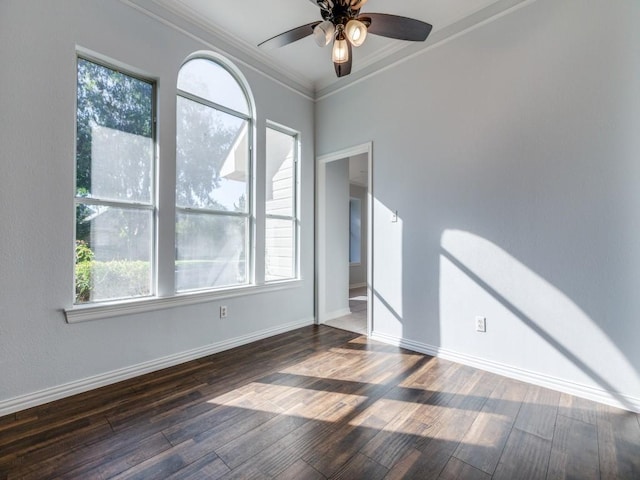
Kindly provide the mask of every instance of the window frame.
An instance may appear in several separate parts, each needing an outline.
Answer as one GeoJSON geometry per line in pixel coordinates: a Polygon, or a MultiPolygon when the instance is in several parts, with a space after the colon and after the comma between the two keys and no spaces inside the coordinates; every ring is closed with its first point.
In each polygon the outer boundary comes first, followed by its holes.
{"type": "Polygon", "coordinates": [[[158,287],[157,273],[158,269],[157,247],[158,223],[158,191],[157,184],[159,167],[158,162],[157,137],[158,84],[157,80],[139,73],[132,68],[123,67],[115,62],[102,59],[86,52],[76,51],[75,68],[75,75],[76,85],[74,99],[74,146],[73,199],[74,225],[73,229],[74,247],[77,240],[77,209],[79,205],[88,205],[120,208],[125,210],[144,211],[151,213],[151,226],[149,234],[150,268],[149,295],[133,296],[91,301],[80,303],[76,302],[76,288],[75,253],[74,256],[74,269],[72,287],[73,308],[92,308],[110,304],[152,299],[157,297],[158,287]],[[83,197],[78,195],[78,164],[77,160],[78,140],[78,73],[80,61],[86,61],[139,81],[147,83],[151,86],[151,124],[152,156],[150,167],[150,182],[149,203],[137,201],[115,200],[105,200],[94,197],[83,197]]]}
{"type": "MultiPolygon", "coordinates": [[[[84,59],[153,84],[153,130],[154,150],[152,180],[154,213],[153,218],[152,295],[148,296],[87,303],[75,303],[75,273],[71,284],[69,305],[60,309],[68,324],[72,324],[163,311],[173,308],[205,304],[297,289],[302,285],[300,252],[301,176],[301,134],[297,131],[284,127],[285,132],[297,134],[296,203],[296,278],[264,284],[264,270],[257,267],[257,262],[265,263],[263,253],[256,251],[257,246],[263,246],[264,233],[257,229],[262,226],[263,216],[258,222],[257,215],[263,215],[260,194],[261,169],[257,167],[259,152],[255,138],[262,138],[255,129],[264,123],[258,119],[256,106],[251,87],[240,69],[227,57],[212,51],[196,52],[186,57],[180,67],[192,59],[202,58],[216,62],[226,69],[237,81],[247,100],[250,123],[248,127],[250,186],[247,200],[250,212],[250,222],[247,276],[249,283],[211,289],[182,291],[177,292],[175,288],[175,256],[168,254],[169,248],[175,252],[175,239],[176,201],[175,197],[176,177],[175,162],[168,161],[170,170],[166,170],[167,157],[175,156],[175,143],[162,133],[161,105],[169,99],[176,103],[177,77],[173,78],[172,86],[167,90],[162,87],[164,79],[147,71],[78,45],[75,52],[76,60],[69,74],[70,80],[74,82],[76,90],[74,97],[74,135],[69,139],[73,153],[73,218],[75,219],[77,170],[76,164],[77,130],[75,119],[77,115],[77,58],[84,59]],[[161,154],[162,148],[173,143],[174,154],[161,154]],[[175,232],[172,239],[159,236],[170,229],[175,232]],[[165,188],[172,184],[174,192],[168,193],[165,188]]],[[[269,126],[279,126],[273,122],[269,122],[269,126]]],[[[75,239],[75,220],[73,234],[75,239]]],[[[174,123],[174,141],[176,132],[174,123]]]]}
{"type": "MultiPolygon", "coordinates": [[[[247,228],[245,241],[246,255],[245,265],[247,270],[244,283],[219,286],[178,290],[177,279],[174,275],[174,285],[173,292],[175,296],[196,293],[226,291],[255,285],[255,195],[255,156],[254,151],[255,109],[252,96],[243,78],[238,75],[233,67],[223,58],[211,55],[196,55],[190,57],[182,63],[178,72],[178,78],[181,69],[191,61],[198,60],[206,60],[216,64],[227,72],[237,83],[247,102],[248,114],[241,112],[180,89],[176,82],[176,102],[179,97],[206,107],[240,119],[247,122],[248,163],[246,212],[236,212],[203,208],[185,207],[178,206],[176,197],[174,217],[177,224],[177,218],[179,213],[209,215],[236,218],[244,218],[247,223],[247,228]]],[[[174,259],[174,266],[177,259],[178,246],[175,240],[174,249],[177,255],[174,259]]],[[[177,154],[176,156],[176,170],[174,174],[174,180],[177,185],[177,154]]]]}
{"type": "MultiPolygon", "coordinates": [[[[300,193],[299,183],[300,173],[300,157],[301,151],[300,132],[277,123],[267,120],[265,128],[265,166],[266,164],[266,152],[267,148],[266,139],[266,132],[270,129],[275,131],[292,137],[294,144],[293,172],[292,187],[293,188],[292,197],[293,202],[292,209],[292,216],[269,214],[266,211],[266,195],[264,200],[265,204],[265,227],[263,233],[265,237],[264,268],[265,268],[264,281],[267,285],[300,280],[300,211],[299,207],[300,201],[299,197],[300,193]],[[268,219],[292,221],[293,227],[293,232],[294,236],[293,243],[293,276],[287,278],[283,278],[271,280],[266,280],[266,265],[267,261],[266,248],[266,225],[268,219]]],[[[265,196],[267,179],[265,174],[265,196]]]]}

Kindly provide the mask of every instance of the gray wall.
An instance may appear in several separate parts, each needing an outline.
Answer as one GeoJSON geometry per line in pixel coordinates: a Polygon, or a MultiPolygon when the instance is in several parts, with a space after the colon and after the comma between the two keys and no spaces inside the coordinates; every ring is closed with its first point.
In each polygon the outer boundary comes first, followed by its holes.
{"type": "Polygon", "coordinates": [[[326,163],[326,233],[325,237],[326,245],[326,303],[325,310],[327,319],[333,318],[347,314],[349,307],[348,295],[349,285],[349,179],[348,158],[326,163]]]}
{"type": "Polygon", "coordinates": [[[367,221],[367,188],[354,184],[350,184],[350,197],[360,199],[361,211],[361,233],[360,252],[361,254],[360,263],[356,265],[350,265],[349,270],[349,286],[361,286],[366,284],[367,278],[367,230],[368,226],[367,221]]]}
{"type": "MultiPolygon", "coordinates": [[[[200,42],[118,1],[78,0],[57,1],[3,0],[0,4],[0,182],[0,410],[47,398],[47,394],[89,384],[85,380],[130,371],[158,360],[306,322],[313,317],[313,103],[247,66],[232,47],[195,29],[208,43],[200,42]],[[76,45],[98,52],[159,79],[159,161],[172,165],[175,148],[175,82],[179,66],[192,51],[220,48],[232,54],[252,88],[258,110],[257,146],[263,145],[266,119],[301,130],[302,283],[298,288],[223,300],[230,310],[227,321],[217,320],[217,302],[69,325],[61,310],[71,306],[73,274],[73,173],[76,45]]],[[[555,378],[588,394],[607,391],[621,403],[640,405],[639,295],[640,273],[640,61],[640,4],[633,0],[538,0],[316,103],[316,154],[320,155],[374,140],[374,334],[389,341],[397,340],[486,366],[493,365],[545,381],[555,378]],[[487,334],[473,332],[474,315],[487,316],[487,334]],[[392,224],[391,213],[397,209],[400,219],[392,224]],[[341,111],[341,124],[335,123],[335,111],[341,111]]],[[[165,220],[160,255],[172,256],[172,226],[165,220]]],[[[258,147],[258,179],[264,154],[258,147]]],[[[173,215],[166,201],[160,215],[173,215]]],[[[167,178],[160,178],[161,190],[170,188],[167,178]]],[[[258,199],[264,191],[258,182],[258,199]]]]}
{"type": "MultiPolygon", "coordinates": [[[[250,68],[237,56],[235,62],[247,79],[255,98],[257,114],[257,213],[264,212],[264,130],[267,119],[301,131],[301,269],[303,281],[295,288],[225,299],[230,318],[219,320],[219,301],[68,325],[62,310],[73,305],[74,188],[74,130],[77,45],[136,68],[158,81],[159,148],[161,165],[170,173],[175,162],[175,88],[178,69],[190,53],[225,46],[221,41],[193,28],[207,43],[189,37],[119,1],[87,0],[46,1],[34,0],[3,0],[0,4],[0,107],[0,308],[0,412],[18,409],[30,403],[37,403],[74,388],[89,388],[91,383],[135,373],[139,367],[215,345],[222,346],[313,321],[313,163],[314,102],[250,68]]],[[[160,257],[173,259],[173,186],[171,174],[160,178],[161,215],[160,257]]],[[[173,265],[170,259],[161,266],[161,293],[170,293],[173,265]]],[[[263,242],[256,245],[258,270],[262,269],[263,242]]],[[[264,226],[262,215],[258,215],[258,230],[264,226]]]]}
{"type": "Polygon", "coordinates": [[[374,336],[542,382],[640,409],[640,324],[637,317],[640,307],[640,134],[640,3],[634,0],[607,2],[599,0],[536,0],[318,102],[316,111],[317,151],[319,155],[372,140],[374,145],[374,336]],[[474,332],[474,316],[487,317],[487,334],[474,332]],[[396,224],[389,221],[395,209],[400,217],[396,224]],[[341,122],[335,123],[335,111],[341,112],[341,122]]]}

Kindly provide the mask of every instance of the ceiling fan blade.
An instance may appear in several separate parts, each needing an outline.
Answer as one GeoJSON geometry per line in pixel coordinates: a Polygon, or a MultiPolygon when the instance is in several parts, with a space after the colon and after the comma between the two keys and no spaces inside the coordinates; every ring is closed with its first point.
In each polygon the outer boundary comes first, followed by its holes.
{"type": "Polygon", "coordinates": [[[351,74],[353,56],[352,55],[352,48],[351,43],[347,40],[348,56],[348,61],[343,63],[335,63],[334,61],[334,66],[337,77],[342,77],[351,74]]]}
{"type": "Polygon", "coordinates": [[[315,27],[322,22],[316,21],[311,23],[304,25],[295,28],[277,35],[259,44],[258,47],[268,49],[281,47],[301,39],[312,34],[315,27]]]}
{"type": "Polygon", "coordinates": [[[361,15],[372,23],[368,28],[368,33],[395,39],[411,41],[425,41],[432,29],[432,25],[415,19],[411,18],[388,14],[376,13],[368,13],[361,15]]]}

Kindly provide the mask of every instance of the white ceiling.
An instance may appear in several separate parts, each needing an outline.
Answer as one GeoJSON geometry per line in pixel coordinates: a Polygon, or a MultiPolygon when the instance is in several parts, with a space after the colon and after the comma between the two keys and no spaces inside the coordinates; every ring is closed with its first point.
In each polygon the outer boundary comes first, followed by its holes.
{"type": "MultiPolygon", "coordinates": [[[[153,0],[159,5],[217,34],[231,39],[251,56],[259,58],[300,84],[305,85],[315,92],[336,82],[330,47],[320,48],[308,37],[281,48],[270,50],[257,49],[257,44],[287,30],[321,19],[319,9],[309,0],[153,0]]],[[[433,25],[433,30],[426,44],[432,39],[456,24],[464,24],[462,28],[469,28],[477,17],[478,22],[487,18],[481,13],[488,10],[491,16],[523,0],[369,0],[362,9],[362,13],[371,12],[394,14],[418,19],[433,25]]],[[[362,46],[354,50],[352,75],[367,66],[382,61],[391,62],[401,55],[400,51],[409,47],[412,43],[371,35],[362,46]]]]}

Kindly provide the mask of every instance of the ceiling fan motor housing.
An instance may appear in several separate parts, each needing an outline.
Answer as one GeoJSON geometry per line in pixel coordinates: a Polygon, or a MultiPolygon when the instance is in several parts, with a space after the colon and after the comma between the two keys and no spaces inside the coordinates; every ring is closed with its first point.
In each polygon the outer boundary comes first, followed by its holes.
{"type": "Polygon", "coordinates": [[[319,8],[324,22],[316,21],[292,29],[275,36],[259,44],[263,48],[269,48],[280,47],[312,35],[319,46],[326,46],[333,40],[334,46],[332,57],[337,76],[341,77],[350,74],[352,65],[351,46],[361,46],[368,33],[395,39],[409,41],[425,41],[433,26],[419,20],[390,14],[376,13],[371,13],[361,16],[359,12],[367,0],[309,0],[319,8]]]}
{"type": "Polygon", "coordinates": [[[350,20],[356,17],[359,13],[359,9],[351,9],[351,2],[340,1],[334,4],[332,8],[328,9],[321,8],[322,19],[331,21],[335,26],[340,24],[344,26],[350,20]]]}

